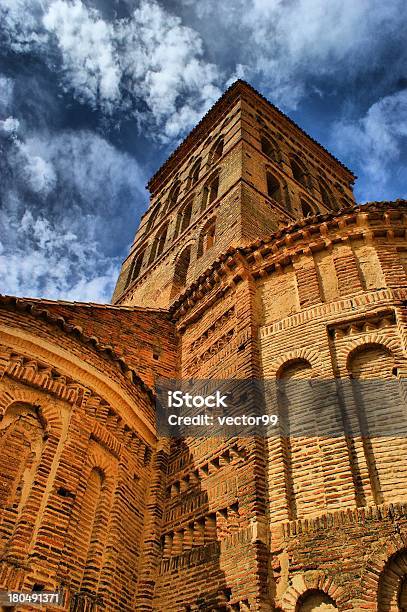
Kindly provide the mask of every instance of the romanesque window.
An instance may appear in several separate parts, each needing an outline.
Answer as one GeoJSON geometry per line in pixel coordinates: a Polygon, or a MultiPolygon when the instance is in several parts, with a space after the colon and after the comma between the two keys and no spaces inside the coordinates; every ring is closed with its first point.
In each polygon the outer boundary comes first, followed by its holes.
{"type": "Polygon", "coordinates": [[[221,158],[223,153],[224,143],[223,137],[222,137],[217,140],[210,153],[209,158],[209,164],[214,164],[221,158]]]}
{"type": "Polygon", "coordinates": [[[157,234],[154,240],[151,250],[149,260],[150,265],[154,260],[160,256],[164,249],[167,235],[168,227],[168,222],[157,234]]]}
{"type": "MultiPolygon", "coordinates": [[[[369,486],[364,485],[360,493],[362,500],[361,505],[365,505],[370,500],[377,504],[385,503],[391,499],[394,494],[394,480],[392,474],[401,469],[401,464],[397,465],[398,458],[393,458],[391,466],[383,459],[386,455],[389,440],[382,434],[381,423],[389,423],[397,423],[397,432],[406,431],[407,427],[404,404],[400,395],[399,382],[395,373],[395,357],[385,345],[368,343],[363,345],[352,351],[348,358],[347,369],[352,380],[351,388],[346,407],[349,420],[355,423],[355,435],[360,431],[362,443],[357,440],[353,443],[358,446],[357,451],[365,457],[365,463],[369,476],[369,486]]],[[[397,453],[393,457],[403,457],[407,452],[404,434],[397,441],[397,453]]]]}
{"type": "Polygon", "coordinates": [[[191,221],[193,202],[191,198],[186,204],[182,207],[177,216],[176,227],[174,237],[176,237],[181,233],[183,233],[189,226],[191,221]]]}
{"type": "Polygon", "coordinates": [[[166,209],[167,210],[173,206],[177,203],[180,191],[181,185],[180,181],[176,180],[169,193],[168,199],[168,203],[166,209]]]}
{"type": "Polygon", "coordinates": [[[195,162],[192,168],[190,178],[190,186],[192,186],[198,182],[201,166],[201,160],[200,158],[195,161],[195,162]]]}
{"type": "Polygon", "coordinates": [[[297,158],[293,157],[290,161],[291,171],[292,169],[293,178],[303,186],[303,187],[308,188],[307,179],[307,171],[305,167],[297,158]]]}
{"type": "Polygon", "coordinates": [[[171,298],[180,292],[185,286],[190,262],[191,252],[191,246],[187,246],[176,259],[174,271],[173,284],[171,295],[171,298]]]}
{"type": "Polygon", "coordinates": [[[403,549],[391,556],[385,566],[380,576],[377,597],[377,610],[392,611],[407,612],[407,573],[406,569],[407,555],[407,551],[403,549]]]}
{"type": "Polygon", "coordinates": [[[318,424],[316,413],[319,408],[316,395],[319,389],[311,386],[312,370],[311,364],[302,357],[288,362],[282,366],[278,374],[278,405],[281,439],[282,464],[284,465],[285,503],[289,520],[300,518],[310,512],[310,502],[312,498],[312,512],[325,511],[324,483],[318,437],[318,424]]]}
{"type": "Polygon", "coordinates": [[[0,442],[0,457],[2,477],[0,483],[0,522],[3,542],[6,543],[11,537],[17,521],[23,510],[31,491],[41,458],[44,443],[43,438],[44,431],[34,408],[25,404],[13,404],[7,411],[3,418],[0,442]]]}
{"type": "Polygon", "coordinates": [[[266,179],[267,177],[267,190],[268,196],[280,204],[282,204],[282,194],[280,182],[279,182],[274,175],[267,171],[266,179]]]}
{"type": "Polygon", "coordinates": [[[276,147],[267,137],[263,136],[262,135],[261,142],[261,149],[264,154],[270,159],[276,162],[278,162],[278,156],[277,152],[276,147]]]}
{"type": "Polygon", "coordinates": [[[315,212],[312,206],[306,201],[301,199],[300,203],[301,205],[301,213],[303,217],[306,217],[311,216],[315,214],[315,212]]]}
{"type": "Polygon", "coordinates": [[[319,181],[319,187],[323,203],[329,209],[337,210],[338,208],[337,203],[330,189],[324,180],[320,178],[319,181]]]}
{"type": "Polygon", "coordinates": [[[145,250],[143,250],[134,258],[129,276],[129,284],[136,280],[138,278],[142,266],[145,253],[145,250]]]}
{"type": "Polygon", "coordinates": [[[146,225],[146,232],[148,232],[153,226],[157,218],[159,211],[159,207],[160,209],[159,203],[157,203],[153,210],[150,213],[150,215],[146,225]]]}
{"type": "Polygon", "coordinates": [[[200,235],[198,245],[198,252],[197,256],[199,257],[209,250],[214,245],[215,239],[216,224],[216,220],[213,218],[206,224],[200,235]]]}
{"type": "Polygon", "coordinates": [[[94,590],[100,568],[101,554],[101,546],[103,546],[106,524],[105,520],[106,508],[105,498],[107,493],[105,476],[103,472],[97,468],[93,468],[87,480],[79,515],[79,522],[77,526],[77,538],[76,549],[83,563],[83,577],[81,587],[84,590],[94,590]]]}
{"type": "Polygon", "coordinates": [[[214,176],[216,177],[212,177],[204,187],[203,192],[202,204],[201,209],[202,211],[209,205],[218,198],[219,184],[219,175],[214,176]]]}

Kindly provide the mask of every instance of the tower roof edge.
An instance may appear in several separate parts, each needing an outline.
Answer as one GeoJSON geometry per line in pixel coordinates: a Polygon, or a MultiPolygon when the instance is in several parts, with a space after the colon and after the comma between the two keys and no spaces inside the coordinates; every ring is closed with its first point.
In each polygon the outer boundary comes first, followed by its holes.
{"type": "Polygon", "coordinates": [[[216,119],[231,103],[235,97],[237,98],[243,93],[248,92],[259,98],[275,111],[283,117],[294,127],[316,145],[348,173],[351,179],[356,179],[355,174],[344,164],[322,145],[301,128],[298,124],[264,96],[249,83],[241,79],[237,79],[232,84],[213,105],[155,173],[147,183],[147,187],[151,193],[154,193],[164,179],[176,165],[179,160],[186,155],[189,149],[198,138],[206,132],[211,124],[215,123],[216,119]]]}

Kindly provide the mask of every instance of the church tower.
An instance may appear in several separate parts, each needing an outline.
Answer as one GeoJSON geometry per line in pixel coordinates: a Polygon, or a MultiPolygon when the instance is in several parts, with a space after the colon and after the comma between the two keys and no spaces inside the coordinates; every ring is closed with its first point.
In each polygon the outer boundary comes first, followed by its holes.
{"type": "Polygon", "coordinates": [[[259,238],[263,238],[301,218],[318,213],[324,214],[355,203],[352,191],[353,174],[292,121],[245,82],[237,81],[227,91],[174,152],[147,184],[151,195],[150,206],[143,216],[130,253],[123,265],[113,298],[115,304],[166,308],[223,253],[230,247],[243,246],[259,238]]]}

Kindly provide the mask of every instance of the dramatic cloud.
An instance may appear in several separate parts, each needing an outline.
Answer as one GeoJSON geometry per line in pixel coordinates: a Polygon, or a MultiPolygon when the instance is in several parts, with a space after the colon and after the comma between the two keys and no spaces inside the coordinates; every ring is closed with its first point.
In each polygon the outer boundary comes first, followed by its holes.
{"type": "Polygon", "coordinates": [[[379,0],[214,0],[114,0],[0,0],[0,292],[71,299],[109,300],[120,264],[128,251],[138,219],[146,204],[145,181],[224,90],[238,77],[248,80],[357,173],[356,195],[360,200],[387,199],[406,195],[406,126],[407,48],[404,41],[407,19],[404,0],[383,3],[379,0]]]}
{"type": "Polygon", "coordinates": [[[30,53],[41,49],[47,42],[48,37],[41,26],[41,19],[46,2],[42,0],[2,0],[0,7],[0,43],[14,52],[19,53],[30,53]]]}
{"type": "MultiPolygon", "coordinates": [[[[365,199],[376,199],[383,193],[388,182],[395,180],[396,170],[407,141],[407,88],[397,93],[383,98],[371,106],[365,116],[356,120],[344,120],[336,124],[333,130],[335,139],[339,150],[348,155],[363,168],[364,174],[362,179],[363,183],[362,192],[365,199]]],[[[403,171],[404,185],[404,192],[398,195],[407,197],[407,187],[405,183],[405,174],[403,171]]]]}
{"type": "Polygon", "coordinates": [[[122,241],[128,246],[135,228],[136,202],[144,203],[143,186],[144,180],[135,161],[121,153],[100,137],[88,132],[60,133],[56,137],[49,134],[36,134],[23,140],[14,134],[3,139],[2,147],[6,154],[2,162],[2,204],[0,214],[0,286],[10,293],[83,300],[109,301],[121,262],[114,248],[106,248],[105,240],[117,245],[122,241]]]}
{"type": "Polygon", "coordinates": [[[43,23],[47,30],[55,35],[59,47],[61,51],[64,74],[63,80],[66,86],[74,91],[78,98],[96,107],[98,102],[103,105],[107,111],[111,112],[114,104],[120,104],[120,95],[119,86],[121,75],[118,63],[118,58],[113,45],[113,28],[99,17],[97,11],[88,9],[78,0],[72,3],[61,0],[57,0],[51,4],[43,19],[43,23]]]}
{"type": "Polygon", "coordinates": [[[350,79],[374,69],[379,70],[388,60],[388,48],[397,44],[399,48],[399,60],[393,67],[394,71],[404,75],[407,52],[404,42],[404,33],[407,22],[404,0],[395,0],[386,4],[378,0],[297,0],[236,0],[231,3],[221,3],[216,0],[202,0],[196,3],[184,0],[183,4],[193,10],[202,23],[201,34],[208,45],[213,41],[214,57],[226,59],[232,51],[235,62],[243,66],[247,78],[254,80],[278,104],[292,110],[315,85],[314,81],[331,77],[329,88],[341,87],[350,79]],[[233,33],[233,37],[224,35],[225,31],[233,33]]]}
{"type": "Polygon", "coordinates": [[[198,119],[219,96],[221,92],[215,84],[219,79],[219,73],[215,66],[202,60],[203,48],[200,36],[190,28],[183,26],[179,18],[168,14],[156,3],[144,0],[129,19],[116,23],[116,33],[122,52],[120,60],[123,74],[128,80],[128,86],[134,94],[139,95],[145,100],[159,124],[164,122],[164,134],[168,137],[174,138],[188,126],[193,125],[198,119]]]}

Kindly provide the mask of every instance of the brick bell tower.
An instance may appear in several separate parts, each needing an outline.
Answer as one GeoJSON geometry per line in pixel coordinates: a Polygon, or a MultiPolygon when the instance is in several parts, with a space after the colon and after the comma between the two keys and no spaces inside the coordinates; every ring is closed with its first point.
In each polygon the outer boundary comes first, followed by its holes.
{"type": "Polygon", "coordinates": [[[330,212],[355,203],[352,191],[353,174],[292,121],[245,82],[239,80],[230,87],[151,179],[148,185],[151,196],[149,208],[143,216],[129,255],[124,262],[113,297],[114,304],[168,308],[228,247],[243,246],[259,238],[265,238],[278,229],[308,215],[330,212]]]}

